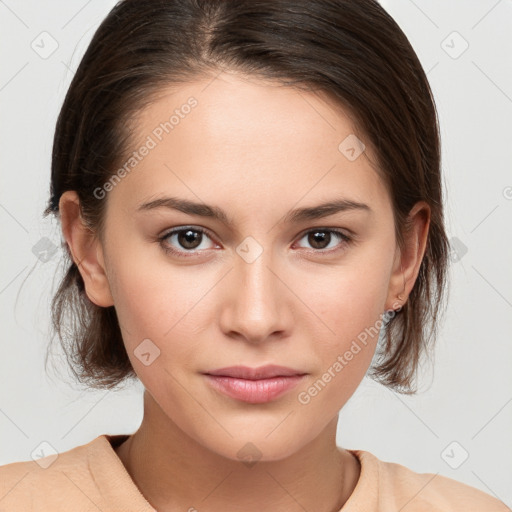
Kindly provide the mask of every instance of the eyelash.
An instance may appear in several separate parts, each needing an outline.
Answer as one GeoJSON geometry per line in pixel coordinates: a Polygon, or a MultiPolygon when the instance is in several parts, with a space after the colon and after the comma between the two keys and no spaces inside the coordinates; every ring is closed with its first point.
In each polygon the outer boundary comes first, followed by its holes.
{"type": "MultiPolygon", "coordinates": [[[[185,227],[174,228],[158,238],[161,247],[167,254],[171,254],[175,256],[185,258],[197,256],[198,251],[179,251],[166,245],[165,241],[174,234],[189,230],[200,233],[211,239],[209,232],[202,228],[191,226],[183,226],[185,227]]],[[[331,254],[345,248],[345,246],[352,242],[352,238],[348,236],[340,230],[335,228],[314,228],[300,234],[299,240],[311,233],[320,232],[325,232],[334,233],[341,238],[341,242],[338,247],[329,249],[310,249],[309,252],[313,252],[321,254],[331,254]]]]}

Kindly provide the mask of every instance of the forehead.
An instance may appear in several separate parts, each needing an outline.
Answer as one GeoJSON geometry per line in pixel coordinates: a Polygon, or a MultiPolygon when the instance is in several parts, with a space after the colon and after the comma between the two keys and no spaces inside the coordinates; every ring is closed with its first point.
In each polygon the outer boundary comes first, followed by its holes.
{"type": "Polygon", "coordinates": [[[137,153],[137,160],[113,195],[123,194],[125,202],[135,205],[152,196],[169,193],[213,204],[227,204],[251,207],[275,207],[280,204],[293,205],[315,199],[330,199],[338,194],[356,201],[372,202],[376,209],[389,207],[386,191],[371,163],[374,159],[364,135],[357,133],[351,120],[339,106],[316,94],[224,73],[213,79],[207,79],[162,90],[154,101],[141,111],[136,121],[129,154],[137,153]],[[354,151],[347,153],[350,145],[359,154],[358,139],[365,144],[366,150],[354,159],[354,151]],[[143,145],[151,149],[141,152],[143,145]]]}

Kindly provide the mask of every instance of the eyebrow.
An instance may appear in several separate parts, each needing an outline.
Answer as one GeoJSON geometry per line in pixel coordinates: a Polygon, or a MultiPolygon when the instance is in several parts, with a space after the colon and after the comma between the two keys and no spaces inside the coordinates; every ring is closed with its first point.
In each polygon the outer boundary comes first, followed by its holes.
{"type": "MultiPolygon", "coordinates": [[[[216,206],[199,203],[180,198],[172,197],[164,197],[141,204],[136,211],[148,211],[160,208],[165,208],[177,210],[187,214],[211,218],[219,221],[228,226],[234,226],[234,221],[227,214],[224,210],[216,206]]],[[[373,210],[366,204],[348,199],[342,198],[327,202],[314,206],[295,209],[286,214],[283,220],[284,223],[298,223],[302,221],[320,219],[340,212],[353,211],[363,211],[372,214],[373,210]]]]}

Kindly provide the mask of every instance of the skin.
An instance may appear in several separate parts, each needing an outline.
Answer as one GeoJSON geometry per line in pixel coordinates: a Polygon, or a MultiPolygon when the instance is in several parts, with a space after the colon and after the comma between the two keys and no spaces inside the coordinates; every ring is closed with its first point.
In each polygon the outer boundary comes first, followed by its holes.
{"type": "Polygon", "coordinates": [[[396,245],[390,197],[374,169],[370,144],[359,134],[367,149],[352,162],[337,147],[355,128],[345,112],[319,94],[301,92],[224,72],[215,79],[202,80],[167,90],[139,115],[133,149],[138,148],[161,121],[193,95],[199,104],[125,177],[107,195],[105,230],[101,237],[85,227],[78,214],[78,198],[74,190],[63,193],[60,206],[63,233],[84,280],[88,297],[99,306],[115,305],[129,358],[144,387],[144,416],[139,430],[115,450],[142,493],[159,512],[195,509],[202,511],[234,510],[339,511],[353,491],[361,474],[358,460],[336,444],[338,413],[362,381],[375,351],[378,336],[370,336],[359,352],[307,404],[299,403],[298,393],[311,387],[364,330],[375,326],[386,310],[399,308],[398,293],[406,299],[414,284],[425,248],[431,211],[426,203],[418,203],[410,212],[413,223],[403,252],[396,245]],[[238,364],[255,367],[272,363],[292,367],[308,374],[300,386],[271,402],[251,405],[228,397],[210,387],[201,372],[238,364]],[[170,195],[221,207],[234,221],[233,227],[211,218],[192,215],[163,207],[142,212],[136,210],[144,202],[170,195]],[[284,224],[284,216],[295,208],[311,206],[342,197],[369,204],[372,213],[357,210],[341,212],[319,219],[284,224]],[[166,253],[157,238],[173,227],[202,227],[208,231],[197,248],[187,249],[176,235],[165,242],[176,250],[196,254],[188,258],[166,253]],[[304,233],[312,228],[337,229],[354,238],[346,244],[334,232],[322,247],[304,233]],[[150,339],[161,353],[149,366],[144,365],[134,352],[143,339],[150,339]],[[236,250],[249,235],[262,249],[261,255],[249,264],[236,250]],[[236,453],[250,441],[262,457],[250,467],[236,453]]]}

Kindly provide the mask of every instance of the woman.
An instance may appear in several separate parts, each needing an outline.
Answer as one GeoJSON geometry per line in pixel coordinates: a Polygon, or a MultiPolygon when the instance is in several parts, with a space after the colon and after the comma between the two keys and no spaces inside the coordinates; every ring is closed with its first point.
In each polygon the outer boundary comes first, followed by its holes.
{"type": "Polygon", "coordinates": [[[69,510],[241,510],[377,511],[390,510],[507,510],[501,502],[478,490],[440,475],[419,474],[397,464],[380,461],[370,453],[336,446],[338,414],[368,372],[385,386],[411,394],[418,365],[435,334],[445,288],[448,248],[443,218],[439,136],[435,104],[424,72],[405,35],[376,1],[319,1],[125,0],[117,4],[98,29],[74,77],[58,119],[53,148],[51,195],[47,211],[59,217],[71,264],[54,299],[54,323],[79,379],[94,387],[111,389],[127,379],[139,378],[145,387],[143,422],[134,435],[105,435],[67,452],[1,467],[3,510],[69,510]]]}

